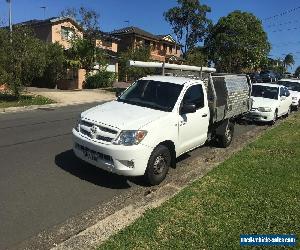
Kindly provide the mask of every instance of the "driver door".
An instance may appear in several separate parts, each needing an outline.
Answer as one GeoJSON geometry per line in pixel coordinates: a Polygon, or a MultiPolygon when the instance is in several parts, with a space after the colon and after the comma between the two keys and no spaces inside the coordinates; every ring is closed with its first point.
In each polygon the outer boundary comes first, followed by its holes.
{"type": "Polygon", "coordinates": [[[195,104],[197,109],[195,113],[181,114],[180,111],[178,116],[179,120],[178,125],[179,127],[178,131],[179,135],[179,150],[180,154],[181,154],[191,149],[204,144],[207,139],[208,128],[209,122],[209,109],[206,101],[204,95],[203,88],[201,84],[197,84],[190,87],[186,91],[181,104],[181,108],[185,103],[190,104],[195,104]]]}

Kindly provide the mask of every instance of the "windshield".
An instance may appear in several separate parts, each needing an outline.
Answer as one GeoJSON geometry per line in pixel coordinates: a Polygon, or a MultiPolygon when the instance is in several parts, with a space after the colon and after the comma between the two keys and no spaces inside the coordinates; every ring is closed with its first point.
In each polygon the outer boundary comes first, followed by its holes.
{"type": "Polygon", "coordinates": [[[140,80],[136,82],[121,95],[117,101],[131,104],[170,112],[173,109],[176,102],[181,91],[183,86],[176,84],[167,82],[163,82],[151,80],[140,80]]]}
{"type": "Polygon", "coordinates": [[[251,96],[256,97],[261,97],[271,99],[278,99],[278,87],[274,87],[258,85],[253,85],[252,88],[252,92],[251,96]]]}
{"type": "Polygon", "coordinates": [[[289,90],[294,91],[300,92],[300,81],[298,84],[298,82],[282,81],[278,81],[278,84],[283,85],[289,89],[289,90]]]}

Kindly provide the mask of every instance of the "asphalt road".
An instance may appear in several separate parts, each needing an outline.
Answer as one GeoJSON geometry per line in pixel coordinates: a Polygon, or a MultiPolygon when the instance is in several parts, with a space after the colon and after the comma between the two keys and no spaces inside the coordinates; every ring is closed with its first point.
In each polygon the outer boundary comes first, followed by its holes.
{"type": "MultiPolygon", "coordinates": [[[[76,159],[71,150],[72,143],[71,130],[80,112],[94,105],[88,105],[70,106],[52,110],[38,110],[19,113],[0,114],[0,245],[0,249],[9,248],[37,234],[41,231],[63,222],[69,218],[89,209],[99,203],[108,201],[117,195],[123,194],[133,186],[140,185],[129,181],[125,178],[107,173],[76,159]]],[[[236,136],[254,128],[254,126],[237,125],[235,130],[236,136]]],[[[200,149],[192,152],[191,157],[195,157],[200,149]]],[[[184,160],[179,164],[184,164],[184,160]]]]}

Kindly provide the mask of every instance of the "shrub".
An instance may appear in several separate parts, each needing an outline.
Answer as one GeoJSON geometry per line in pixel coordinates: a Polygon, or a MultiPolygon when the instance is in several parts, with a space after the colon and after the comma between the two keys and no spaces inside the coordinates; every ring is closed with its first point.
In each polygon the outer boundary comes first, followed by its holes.
{"type": "Polygon", "coordinates": [[[116,74],[112,72],[104,71],[100,71],[96,73],[96,74],[88,76],[85,83],[84,88],[89,89],[94,89],[98,88],[111,87],[113,83],[116,79],[116,74]]]}

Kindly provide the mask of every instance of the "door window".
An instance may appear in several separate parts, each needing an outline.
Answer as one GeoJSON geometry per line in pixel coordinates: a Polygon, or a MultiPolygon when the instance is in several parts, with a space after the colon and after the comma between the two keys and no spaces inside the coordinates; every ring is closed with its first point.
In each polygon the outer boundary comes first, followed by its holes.
{"type": "Polygon", "coordinates": [[[199,109],[203,107],[204,107],[204,97],[203,90],[201,85],[194,85],[190,87],[186,92],[183,99],[183,104],[192,104],[196,105],[196,108],[199,109]]]}

